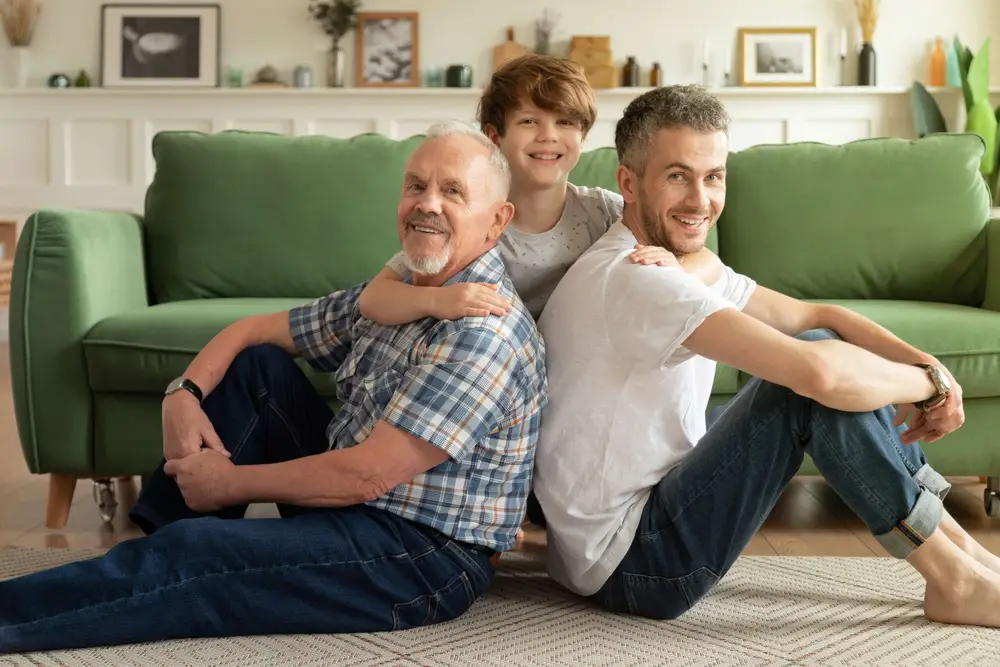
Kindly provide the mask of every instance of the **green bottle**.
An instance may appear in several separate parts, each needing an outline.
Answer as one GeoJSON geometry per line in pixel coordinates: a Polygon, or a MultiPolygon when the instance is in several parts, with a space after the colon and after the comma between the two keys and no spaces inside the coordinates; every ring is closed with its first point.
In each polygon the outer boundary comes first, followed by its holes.
{"type": "Polygon", "coordinates": [[[86,88],[91,86],[91,80],[89,76],[85,70],[81,70],[78,76],[75,81],[75,87],[82,87],[86,88]]]}

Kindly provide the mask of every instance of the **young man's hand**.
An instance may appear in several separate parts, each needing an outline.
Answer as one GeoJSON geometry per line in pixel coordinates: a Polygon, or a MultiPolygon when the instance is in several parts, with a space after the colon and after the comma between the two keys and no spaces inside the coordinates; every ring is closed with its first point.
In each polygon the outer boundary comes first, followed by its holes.
{"type": "Polygon", "coordinates": [[[511,310],[511,302],[498,293],[499,285],[487,283],[459,283],[433,289],[430,306],[430,315],[441,320],[455,320],[467,317],[484,317],[490,315],[504,316],[511,310]]]}
{"type": "Polygon", "coordinates": [[[938,362],[934,361],[949,377],[951,389],[945,403],[925,413],[918,409],[912,404],[899,405],[893,425],[898,426],[910,420],[906,430],[901,435],[901,443],[911,444],[921,441],[928,445],[963,426],[965,418],[962,389],[948,369],[938,362]]]}
{"type": "Polygon", "coordinates": [[[669,266],[680,267],[680,264],[675,255],[669,251],[659,246],[648,246],[637,244],[634,250],[629,254],[629,258],[632,263],[646,265],[669,266]]]}

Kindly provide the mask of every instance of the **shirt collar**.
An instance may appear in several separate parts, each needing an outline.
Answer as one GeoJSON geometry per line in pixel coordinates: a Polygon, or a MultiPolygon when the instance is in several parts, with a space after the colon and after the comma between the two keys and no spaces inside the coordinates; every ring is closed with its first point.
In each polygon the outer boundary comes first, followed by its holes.
{"type": "Polygon", "coordinates": [[[471,262],[463,269],[446,281],[444,285],[469,282],[498,283],[502,280],[505,270],[498,246],[495,246],[471,262]]]}

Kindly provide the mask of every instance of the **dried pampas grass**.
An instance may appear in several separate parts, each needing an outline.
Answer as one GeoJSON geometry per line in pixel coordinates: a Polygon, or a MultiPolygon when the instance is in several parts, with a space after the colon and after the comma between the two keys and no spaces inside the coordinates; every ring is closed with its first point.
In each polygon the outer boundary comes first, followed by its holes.
{"type": "Polygon", "coordinates": [[[879,0],[854,0],[862,33],[863,41],[869,43],[874,41],[874,37],[879,16],[879,0]]]}
{"type": "Polygon", "coordinates": [[[11,46],[28,46],[32,41],[41,9],[41,0],[0,0],[0,19],[3,25],[4,31],[11,46]]]}

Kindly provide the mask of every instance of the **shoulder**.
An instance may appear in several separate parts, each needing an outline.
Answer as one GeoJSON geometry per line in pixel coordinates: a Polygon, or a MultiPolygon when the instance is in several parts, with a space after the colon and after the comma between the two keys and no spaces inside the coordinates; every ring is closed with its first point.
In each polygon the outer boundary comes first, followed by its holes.
{"type": "Polygon", "coordinates": [[[589,222],[597,224],[605,230],[609,227],[622,215],[624,204],[622,197],[618,193],[599,187],[580,186],[571,183],[567,185],[567,197],[576,202],[579,208],[583,210],[585,219],[589,222]]]}

